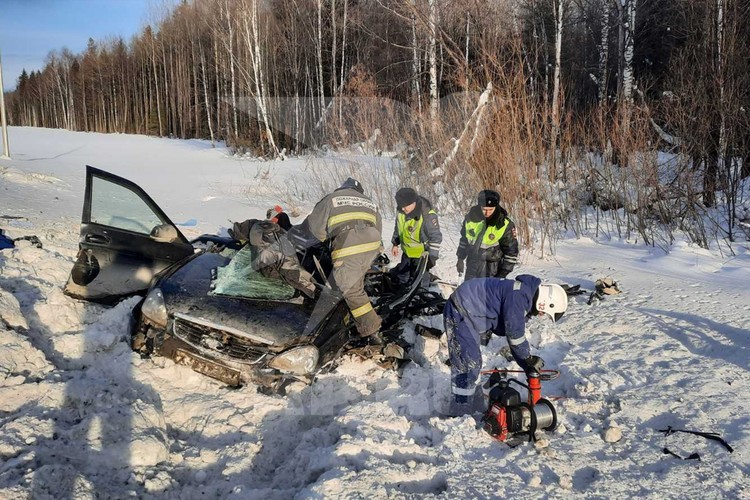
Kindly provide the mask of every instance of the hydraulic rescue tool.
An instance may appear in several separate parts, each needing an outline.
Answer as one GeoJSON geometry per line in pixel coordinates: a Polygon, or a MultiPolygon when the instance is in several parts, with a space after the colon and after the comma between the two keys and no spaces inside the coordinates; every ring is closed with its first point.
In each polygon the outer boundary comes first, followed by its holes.
{"type": "Polygon", "coordinates": [[[559,376],[559,371],[555,370],[524,371],[518,370],[496,369],[481,372],[491,376],[484,385],[484,394],[489,397],[488,407],[482,419],[485,431],[498,440],[514,446],[526,441],[533,441],[536,430],[553,431],[557,425],[557,415],[554,407],[550,401],[541,397],[541,382],[553,380],[559,376]],[[511,382],[528,390],[528,401],[522,401],[519,391],[511,386],[511,382]],[[511,373],[526,373],[527,384],[508,376],[511,373]]]}

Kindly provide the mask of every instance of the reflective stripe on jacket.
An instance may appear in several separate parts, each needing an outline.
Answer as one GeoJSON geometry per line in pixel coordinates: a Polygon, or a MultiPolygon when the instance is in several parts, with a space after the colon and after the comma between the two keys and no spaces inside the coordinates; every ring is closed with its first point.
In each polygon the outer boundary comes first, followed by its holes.
{"type": "Polygon", "coordinates": [[[321,242],[331,239],[332,257],[335,260],[360,253],[376,251],[381,247],[380,235],[382,225],[381,216],[375,203],[368,197],[351,188],[345,188],[336,190],[318,202],[306,220],[309,233],[321,242]],[[374,228],[370,232],[365,228],[374,228]],[[351,232],[354,228],[358,231],[351,232]]]}
{"type": "Polygon", "coordinates": [[[401,246],[407,257],[412,258],[419,258],[425,250],[429,252],[429,257],[438,260],[442,239],[442,235],[439,225],[438,216],[428,199],[420,196],[414,211],[407,215],[400,211],[397,216],[392,239],[392,244],[401,246]]]}
{"type": "Polygon", "coordinates": [[[449,299],[464,320],[477,335],[490,330],[495,334],[506,337],[514,358],[519,362],[530,354],[529,345],[525,335],[526,316],[531,309],[533,298],[542,281],[534,276],[523,274],[514,279],[478,278],[466,281],[458,287],[449,299]]]}
{"type": "Polygon", "coordinates": [[[505,218],[504,222],[501,227],[493,226],[487,227],[484,220],[478,222],[470,221],[466,221],[465,226],[465,232],[467,240],[470,245],[475,245],[479,236],[482,235],[482,239],[479,248],[484,249],[490,248],[498,245],[510,222],[509,218],[505,218]]]}
{"type": "Polygon", "coordinates": [[[397,222],[399,238],[402,247],[408,258],[419,258],[424,251],[425,246],[421,241],[419,237],[424,218],[420,217],[407,221],[405,213],[399,213],[397,217],[397,222]]]}

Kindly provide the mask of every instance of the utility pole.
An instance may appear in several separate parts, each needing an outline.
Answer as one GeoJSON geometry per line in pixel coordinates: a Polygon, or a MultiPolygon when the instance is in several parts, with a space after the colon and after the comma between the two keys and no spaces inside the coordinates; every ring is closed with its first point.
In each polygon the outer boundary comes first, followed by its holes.
{"type": "Polygon", "coordinates": [[[2,59],[0,53],[0,124],[2,129],[3,143],[3,154],[0,158],[10,159],[9,143],[8,139],[6,115],[5,110],[4,91],[2,73],[2,59]]]}

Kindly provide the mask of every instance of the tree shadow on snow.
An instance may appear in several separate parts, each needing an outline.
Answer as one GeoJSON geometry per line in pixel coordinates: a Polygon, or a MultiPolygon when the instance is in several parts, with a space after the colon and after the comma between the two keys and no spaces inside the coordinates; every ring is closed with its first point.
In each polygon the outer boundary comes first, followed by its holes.
{"type": "Polygon", "coordinates": [[[662,326],[662,331],[684,345],[691,353],[702,356],[711,356],[735,365],[744,370],[748,370],[750,366],[750,348],[747,341],[747,330],[716,322],[701,316],[693,314],[643,308],[637,308],[642,312],[651,317],[654,321],[662,326]],[[725,340],[719,341],[707,332],[711,332],[717,336],[722,336],[725,340]],[[666,321],[663,316],[674,318],[674,322],[666,321]]]}

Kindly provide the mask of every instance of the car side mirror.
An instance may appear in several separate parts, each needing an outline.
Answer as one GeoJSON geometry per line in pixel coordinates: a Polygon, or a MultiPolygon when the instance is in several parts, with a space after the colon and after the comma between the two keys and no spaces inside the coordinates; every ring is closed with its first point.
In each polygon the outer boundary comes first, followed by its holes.
{"type": "Polygon", "coordinates": [[[159,242],[168,242],[166,243],[177,241],[179,240],[177,229],[175,227],[168,224],[163,224],[155,226],[152,230],[150,234],[151,238],[159,242]]]}

